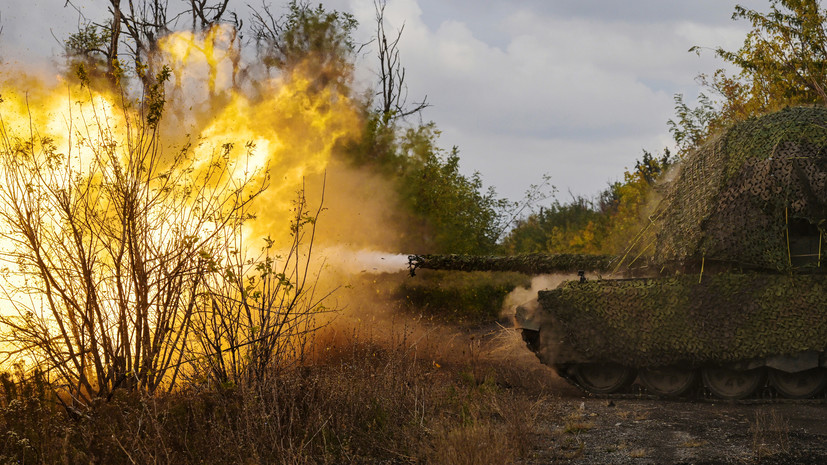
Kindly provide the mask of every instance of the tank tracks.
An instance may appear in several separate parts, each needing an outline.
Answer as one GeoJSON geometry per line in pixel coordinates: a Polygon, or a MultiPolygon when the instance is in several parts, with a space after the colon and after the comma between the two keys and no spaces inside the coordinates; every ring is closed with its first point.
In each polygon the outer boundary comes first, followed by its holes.
{"type": "Polygon", "coordinates": [[[707,403],[711,404],[722,403],[740,405],[761,405],[784,404],[807,405],[827,405],[827,389],[814,397],[803,399],[793,399],[780,396],[771,386],[767,385],[757,390],[753,396],[743,399],[734,400],[724,399],[715,396],[701,383],[686,395],[675,397],[658,395],[648,392],[644,386],[636,383],[621,391],[609,394],[600,394],[591,392],[574,378],[554,369],[555,373],[567,382],[582,391],[585,397],[596,399],[617,400],[645,400],[679,402],[707,403]]]}
{"type": "MultiPolygon", "coordinates": [[[[638,383],[633,379],[629,386],[613,393],[605,394],[592,392],[588,387],[584,386],[564,368],[551,366],[557,375],[583,392],[586,397],[600,399],[653,400],[676,401],[706,403],[725,403],[747,405],[780,404],[827,404],[827,388],[815,396],[808,398],[790,398],[782,396],[765,380],[764,385],[760,387],[751,395],[742,399],[726,399],[715,396],[704,384],[701,380],[697,380],[697,385],[685,394],[678,396],[666,396],[648,392],[645,386],[638,383]]],[[[546,364],[539,352],[539,333],[532,331],[522,331],[522,337],[528,349],[534,353],[542,363],[546,364]]]]}

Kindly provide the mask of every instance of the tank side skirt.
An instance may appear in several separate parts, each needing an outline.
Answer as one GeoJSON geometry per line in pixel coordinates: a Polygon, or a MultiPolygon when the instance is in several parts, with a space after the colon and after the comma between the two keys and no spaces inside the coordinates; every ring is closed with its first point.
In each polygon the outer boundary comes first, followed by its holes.
{"type": "MultiPolygon", "coordinates": [[[[788,354],[821,353],[827,346],[827,324],[820,311],[827,306],[827,275],[783,275],[722,273],[704,277],[703,283],[698,285],[698,276],[686,275],[665,279],[601,280],[583,283],[569,282],[554,290],[540,291],[538,298],[543,311],[536,318],[547,318],[558,323],[563,342],[587,359],[597,363],[618,363],[637,368],[662,366],[684,363],[694,366],[764,360],[761,364],[791,372],[800,371],[816,366],[819,357],[812,355],[792,357],[788,354]]],[[[565,363],[570,360],[558,360],[554,363],[565,363]]]]}

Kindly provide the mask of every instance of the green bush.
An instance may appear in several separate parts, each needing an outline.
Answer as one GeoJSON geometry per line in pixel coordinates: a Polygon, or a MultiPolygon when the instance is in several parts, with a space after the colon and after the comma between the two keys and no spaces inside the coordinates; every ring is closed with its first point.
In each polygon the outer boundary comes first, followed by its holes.
{"type": "Polygon", "coordinates": [[[403,281],[396,289],[393,297],[399,300],[407,310],[448,322],[457,322],[474,324],[488,322],[498,319],[506,295],[519,286],[530,287],[530,277],[519,273],[473,272],[461,272],[422,270],[417,272],[417,276],[403,281]]]}

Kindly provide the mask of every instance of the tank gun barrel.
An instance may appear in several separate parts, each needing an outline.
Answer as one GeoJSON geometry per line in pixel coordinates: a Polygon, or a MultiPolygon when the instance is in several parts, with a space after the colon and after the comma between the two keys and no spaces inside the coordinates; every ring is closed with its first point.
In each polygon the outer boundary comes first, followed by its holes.
{"type": "Polygon", "coordinates": [[[411,275],[415,275],[416,269],[450,270],[465,271],[506,271],[519,272],[532,275],[554,273],[572,273],[580,271],[595,272],[607,272],[611,270],[617,257],[604,255],[570,254],[530,254],[510,256],[489,256],[442,254],[426,254],[422,255],[409,255],[409,267],[411,275]]]}

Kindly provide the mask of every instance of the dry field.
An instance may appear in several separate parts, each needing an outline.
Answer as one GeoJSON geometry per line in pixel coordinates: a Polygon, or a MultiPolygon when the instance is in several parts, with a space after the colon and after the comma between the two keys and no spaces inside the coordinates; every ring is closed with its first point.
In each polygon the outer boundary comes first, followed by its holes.
{"type": "Polygon", "coordinates": [[[557,377],[524,348],[517,333],[501,324],[472,328],[409,320],[389,326],[362,321],[361,331],[342,325],[317,335],[312,354],[304,366],[275,375],[267,387],[254,390],[233,386],[195,388],[153,398],[122,395],[101,403],[84,412],[68,413],[49,407],[49,396],[31,382],[15,391],[6,382],[0,420],[0,463],[290,463],[577,464],[752,464],[823,463],[827,458],[827,403],[744,404],[670,401],[627,398],[609,400],[590,398],[557,377]]]}

